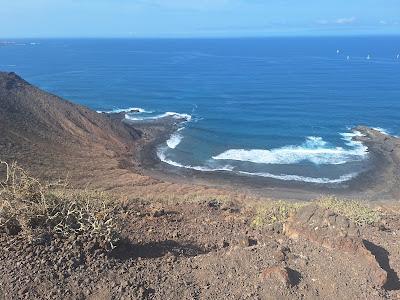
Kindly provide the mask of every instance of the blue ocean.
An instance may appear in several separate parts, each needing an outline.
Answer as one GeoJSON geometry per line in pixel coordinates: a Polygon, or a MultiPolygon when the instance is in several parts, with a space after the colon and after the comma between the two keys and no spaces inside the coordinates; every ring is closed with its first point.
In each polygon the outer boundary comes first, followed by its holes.
{"type": "Polygon", "coordinates": [[[288,181],[300,181],[318,184],[333,184],[347,181],[368,168],[368,148],[352,139],[358,132],[351,130],[355,125],[368,125],[388,134],[400,135],[400,37],[336,37],[233,39],[86,39],[12,40],[0,45],[0,69],[17,73],[30,82],[45,90],[98,111],[126,111],[126,118],[138,122],[171,116],[184,121],[170,139],[158,149],[159,159],[172,166],[209,172],[220,170],[246,176],[256,176],[288,181]],[[138,108],[140,112],[128,112],[132,108],[138,108]]]}

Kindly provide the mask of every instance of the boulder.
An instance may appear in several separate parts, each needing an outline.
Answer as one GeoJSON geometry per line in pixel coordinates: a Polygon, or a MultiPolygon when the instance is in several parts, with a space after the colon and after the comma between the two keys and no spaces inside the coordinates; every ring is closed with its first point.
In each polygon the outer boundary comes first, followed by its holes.
{"type": "Polygon", "coordinates": [[[347,218],[336,213],[329,209],[320,207],[318,205],[312,204],[302,208],[284,224],[284,233],[290,238],[294,240],[305,240],[311,242],[315,245],[323,247],[332,251],[336,251],[353,256],[367,265],[371,281],[377,286],[382,287],[387,283],[387,272],[381,268],[375,257],[365,246],[356,224],[355,224],[347,218]]]}

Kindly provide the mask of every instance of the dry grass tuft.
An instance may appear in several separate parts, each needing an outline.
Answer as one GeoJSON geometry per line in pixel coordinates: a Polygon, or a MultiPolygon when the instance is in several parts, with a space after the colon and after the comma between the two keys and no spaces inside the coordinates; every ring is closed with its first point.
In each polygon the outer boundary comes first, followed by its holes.
{"type": "Polygon", "coordinates": [[[283,223],[293,214],[300,208],[308,204],[301,202],[292,202],[280,200],[278,201],[273,201],[265,203],[261,205],[256,208],[255,216],[251,224],[254,227],[262,227],[270,225],[273,225],[277,223],[283,223]]]}
{"type": "Polygon", "coordinates": [[[332,197],[323,197],[313,202],[305,202],[275,201],[268,202],[261,205],[256,206],[255,212],[255,216],[251,224],[254,227],[261,227],[271,225],[278,223],[283,223],[300,208],[314,203],[321,207],[330,209],[338,214],[348,218],[358,225],[375,224],[381,219],[381,214],[378,210],[370,208],[367,204],[360,201],[350,200],[343,200],[332,197]]]}
{"type": "Polygon", "coordinates": [[[65,185],[58,183],[45,185],[29,175],[15,163],[10,165],[5,162],[0,162],[5,168],[5,178],[0,183],[0,230],[10,234],[16,234],[20,233],[32,236],[38,231],[67,236],[71,234],[85,234],[97,238],[105,248],[113,248],[118,239],[113,218],[114,209],[111,200],[102,193],[84,191],[74,192],[68,192],[65,185]]]}
{"type": "Polygon", "coordinates": [[[229,195],[223,195],[216,193],[210,192],[199,191],[197,192],[190,192],[181,194],[172,192],[160,193],[157,194],[151,193],[141,196],[140,199],[150,202],[155,203],[153,202],[163,203],[167,205],[172,205],[178,203],[198,203],[207,201],[214,200],[224,203],[230,202],[233,198],[229,195]]]}
{"type": "Polygon", "coordinates": [[[340,215],[342,215],[348,218],[354,222],[359,225],[373,224],[379,221],[381,217],[381,215],[378,211],[371,208],[365,203],[359,201],[351,200],[341,200],[334,197],[324,197],[315,201],[316,204],[322,207],[330,209],[340,215]]]}

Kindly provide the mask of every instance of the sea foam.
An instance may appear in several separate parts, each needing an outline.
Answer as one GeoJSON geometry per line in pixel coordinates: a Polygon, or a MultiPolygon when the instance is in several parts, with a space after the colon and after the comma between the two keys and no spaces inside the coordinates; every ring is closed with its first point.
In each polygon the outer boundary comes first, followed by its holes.
{"type": "Polygon", "coordinates": [[[381,133],[385,135],[390,135],[388,131],[386,129],[379,127],[372,127],[372,129],[373,129],[380,132],[381,133]]]}
{"type": "Polygon", "coordinates": [[[335,184],[344,182],[349,180],[357,176],[359,174],[357,173],[352,173],[343,175],[338,178],[333,179],[327,178],[318,178],[310,177],[295,175],[287,175],[285,174],[277,175],[269,173],[256,173],[240,171],[238,173],[247,175],[256,176],[266,177],[280,180],[289,181],[298,181],[310,183],[327,184],[335,184]]]}
{"type": "Polygon", "coordinates": [[[233,166],[229,165],[225,165],[220,167],[213,168],[205,166],[198,166],[184,165],[172,160],[168,159],[166,156],[166,148],[159,148],[157,152],[158,158],[163,162],[175,167],[195,170],[198,171],[207,172],[224,171],[231,172],[237,174],[253,176],[265,177],[275,179],[286,181],[297,181],[309,183],[324,184],[336,184],[345,182],[357,176],[357,173],[352,173],[343,175],[338,178],[331,179],[329,178],[318,178],[295,175],[283,174],[278,175],[269,173],[254,172],[236,171],[233,166]]]}
{"type": "Polygon", "coordinates": [[[154,120],[160,119],[168,117],[171,117],[178,120],[191,121],[192,117],[191,115],[182,113],[172,112],[167,112],[165,113],[153,116],[140,116],[132,115],[128,113],[125,116],[126,119],[135,121],[154,120]]]}
{"type": "Polygon", "coordinates": [[[198,166],[184,165],[177,162],[171,160],[166,157],[166,152],[167,148],[162,147],[158,149],[157,154],[158,158],[163,162],[176,167],[182,168],[189,169],[206,172],[223,171],[232,171],[233,167],[229,165],[223,166],[224,167],[213,168],[205,166],[198,166]]]}
{"type": "Polygon", "coordinates": [[[328,143],[320,137],[307,137],[305,142],[299,146],[293,146],[293,145],[267,150],[269,149],[231,149],[212,157],[214,160],[227,160],[244,161],[261,164],[296,164],[305,161],[313,163],[317,165],[338,164],[343,164],[350,161],[360,161],[366,157],[368,148],[360,142],[351,140],[356,133],[350,133],[342,135],[350,149],[346,149],[342,147],[329,147],[328,143]]]}
{"type": "Polygon", "coordinates": [[[134,113],[152,113],[152,111],[148,111],[142,108],[132,107],[128,108],[124,108],[120,109],[121,108],[116,108],[111,110],[105,111],[96,111],[99,113],[111,113],[109,114],[116,113],[124,113],[122,112],[128,113],[134,111],[136,112],[134,113]]]}
{"type": "Polygon", "coordinates": [[[175,149],[181,142],[183,138],[183,136],[177,132],[173,134],[172,134],[170,138],[166,141],[167,146],[172,149],[175,149]]]}

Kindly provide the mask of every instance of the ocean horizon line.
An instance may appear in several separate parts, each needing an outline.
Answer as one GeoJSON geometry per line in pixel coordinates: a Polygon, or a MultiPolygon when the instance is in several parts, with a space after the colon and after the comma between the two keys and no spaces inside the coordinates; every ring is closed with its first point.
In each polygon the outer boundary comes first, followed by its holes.
{"type": "Polygon", "coordinates": [[[400,37],[400,33],[351,33],[347,34],[321,34],[323,35],[315,34],[289,34],[277,35],[273,34],[269,35],[260,35],[216,36],[140,36],[76,36],[50,36],[4,37],[0,37],[0,41],[13,40],[25,40],[29,39],[48,40],[80,40],[84,39],[95,40],[217,40],[222,39],[220,40],[264,39],[278,39],[282,38],[299,39],[308,38],[312,39],[319,38],[377,38],[400,37]]]}

